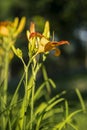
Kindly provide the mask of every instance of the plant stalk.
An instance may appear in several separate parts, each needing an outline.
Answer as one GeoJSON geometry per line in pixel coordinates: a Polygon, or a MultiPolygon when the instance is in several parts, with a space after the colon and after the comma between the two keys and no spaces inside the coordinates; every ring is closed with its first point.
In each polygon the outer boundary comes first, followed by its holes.
{"type": "Polygon", "coordinates": [[[24,67],[25,71],[25,91],[24,104],[24,130],[26,129],[26,115],[28,104],[28,97],[27,99],[28,91],[28,67],[26,66],[24,67]]]}
{"type": "MultiPolygon", "coordinates": [[[[1,106],[3,111],[3,109],[6,109],[7,101],[7,93],[8,83],[8,79],[9,65],[9,52],[7,49],[5,55],[4,68],[4,72],[3,70],[4,74],[4,77],[3,90],[2,94],[4,95],[2,95],[3,101],[1,106]]],[[[2,129],[5,130],[6,126],[6,121],[5,114],[7,113],[3,113],[2,118],[2,129]]]]}
{"type": "Polygon", "coordinates": [[[4,82],[4,91],[3,89],[4,93],[4,97],[3,95],[4,103],[6,106],[7,98],[7,94],[8,82],[8,77],[9,65],[9,58],[8,60],[9,56],[9,52],[7,51],[6,50],[5,61],[4,74],[5,79],[4,82]]]}
{"type": "Polygon", "coordinates": [[[31,98],[31,123],[30,130],[33,130],[33,119],[34,107],[34,97],[35,85],[36,74],[35,73],[34,66],[32,64],[32,68],[33,80],[32,91],[31,95],[32,93],[31,98]]]}

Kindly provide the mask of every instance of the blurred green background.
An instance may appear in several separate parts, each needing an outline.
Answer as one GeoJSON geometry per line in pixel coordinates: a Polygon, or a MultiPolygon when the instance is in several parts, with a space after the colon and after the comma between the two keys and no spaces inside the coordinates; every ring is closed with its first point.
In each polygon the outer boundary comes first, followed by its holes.
{"type": "MultiPolygon", "coordinates": [[[[9,20],[13,20],[15,16],[21,18],[22,16],[26,16],[27,20],[26,26],[24,31],[21,36],[20,35],[16,45],[23,48],[25,60],[27,61],[27,56],[26,51],[28,42],[26,38],[26,29],[28,29],[31,21],[34,21],[36,25],[38,31],[42,32],[44,27],[45,20],[49,20],[51,29],[51,35],[55,34],[55,40],[67,40],[71,43],[70,44],[69,46],[65,45],[60,47],[61,51],[61,55],[58,57],[54,57],[51,53],[48,57],[45,63],[49,77],[51,77],[57,84],[57,88],[58,92],[65,89],[69,91],[70,92],[69,97],[70,98],[73,92],[72,92],[74,88],[78,87],[86,100],[87,96],[87,68],[87,1],[85,0],[35,0],[0,0],[0,21],[9,20]]],[[[11,64],[11,77],[15,84],[16,80],[13,79],[16,79],[22,68],[21,63],[15,56],[11,64]]]]}

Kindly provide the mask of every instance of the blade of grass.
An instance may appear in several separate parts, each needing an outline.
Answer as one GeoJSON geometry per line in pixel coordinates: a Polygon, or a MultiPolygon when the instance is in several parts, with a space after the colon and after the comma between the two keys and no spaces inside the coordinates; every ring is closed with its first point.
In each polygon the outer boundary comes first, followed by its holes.
{"type": "MultiPolygon", "coordinates": [[[[48,79],[48,77],[45,66],[43,64],[42,69],[43,77],[46,82],[48,79]]],[[[51,92],[50,85],[48,81],[46,84],[47,90],[50,95],[51,92]]]]}
{"type": "Polygon", "coordinates": [[[65,101],[65,118],[67,118],[69,113],[68,103],[66,99],[65,101]]]}
{"type": "Polygon", "coordinates": [[[49,105],[46,109],[46,111],[49,111],[51,109],[57,104],[65,100],[63,99],[65,98],[61,98],[59,99],[56,101],[55,101],[49,105]]]}
{"type": "Polygon", "coordinates": [[[39,116],[40,116],[38,121],[37,122],[36,130],[39,130],[41,122],[42,122],[43,118],[47,111],[49,111],[51,109],[57,104],[65,100],[63,99],[65,98],[58,99],[57,101],[57,99],[59,96],[59,94],[57,95],[51,99],[43,110],[40,114],[39,116]]]}
{"type": "Polygon", "coordinates": [[[45,82],[41,84],[37,90],[34,96],[34,98],[35,102],[38,98],[43,88],[46,86],[47,82],[51,82],[49,83],[53,84],[54,88],[55,86],[55,85],[51,79],[46,80],[48,81],[43,81],[45,82]]]}
{"type": "Polygon", "coordinates": [[[83,112],[86,112],[86,107],[84,101],[80,92],[79,89],[76,88],[75,90],[80,102],[82,107],[83,112]]]}
{"type": "Polygon", "coordinates": [[[24,72],[20,80],[15,92],[10,103],[10,107],[13,105],[17,94],[18,94],[18,91],[21,85],[24,78],[24,72]]]}
{"type": "Polygon", "coordinates": [[[79,130],[76,126],[69,122],[68,124],[75,130],[79,130]]]}
{"type": "Polygon", "coordinates": [[[49,78],[49,83],[53,86],[51,87],[56,88],[56,85],[53,80],[49,78]]]}
{"type": "Polygon", "coordinates": [[[61,96],[65,94],[67,92],[65,91],[61,92],[60,94],[58,94],[51,99],[49,100],[48,104],[50,104],[60,97],[61,96]]]}
{"type": "Polygon", "coordinates": [[[56,126],[57,129],[58,127],[58,130],[62,130],[64,127],[64,126],[70,122],[71,118],[83,110],[80,110],[82,109],[75,111],[70,114],[65,120],[56,126]]]}

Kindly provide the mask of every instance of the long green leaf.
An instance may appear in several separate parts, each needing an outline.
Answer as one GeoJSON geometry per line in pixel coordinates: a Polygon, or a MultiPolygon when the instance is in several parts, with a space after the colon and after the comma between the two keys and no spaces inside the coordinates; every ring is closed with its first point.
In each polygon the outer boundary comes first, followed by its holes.
{"type": "Polygon", "coordinates": [[[39,128],[44,116],[47,112],[48,111],[51,109],[57,104],[65,100],[63,99],[65,98],[58,99],[59,95],[60,94],[57,95],[51,99],[43,110],[40,114],[39,119],[37,122],[36,130],[39,130],[39,128]]]}
{"type": "Polygon", "coordinates": [[[15,99],[18,93],[18,91],[22,83],[24,76],[24,74],[23,74],[18,85],[14,94],[10,103],[10,108],[14,103],[15,99]]]}
{"type": "Polygon", "coordinates": [[[82,107],[82,109],[85,113],[86,111],[86,107],[84,101],[80,92],[79,89],[75,88],[77,89],[75,89],[78,97],[82,107]]]}
{"type": "Polygon", "coordinates": [[[64,128],[65,124],[68,124],[70,122],[71,118],[83,110],[80,110],[82,109],[78,110],[72,113],[62,122],[59,122],[61,123],[56,126],[56,127],[58,130],[62,130],[64,128]]]}
{"type": "MultiPolygon", "coordinates": [[[[45,81],[48,81],[49,78],[48,77],[45,66],[43,64],[42,69],[43,77],[45,81]]],[[[50,84],[49,82],[46,82],[46,87],[49,94],[51,93],[50,84]]]]}

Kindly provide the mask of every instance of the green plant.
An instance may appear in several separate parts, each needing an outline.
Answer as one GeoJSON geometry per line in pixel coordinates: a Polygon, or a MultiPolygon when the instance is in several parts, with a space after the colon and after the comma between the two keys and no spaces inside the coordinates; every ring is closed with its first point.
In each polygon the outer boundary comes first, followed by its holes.
{"type": "Polygon", "coordinates": [[[60,50],[56,47],[63,44],[69,44],[69,42],[67,41],[58,41],[60,42],[50,40],[50,29],[48,20],[45,24],[44,31],[42,34],[38,32],[35,31],[35,24],[31,23],[29,32],[28,30],[27,32],[28,44],[28,61],[27,63],[25,62],[23,57],[23,53],[21,49],[15,47],[14,43],[18,35],[22,30],[24,26],[25,22],[25,18],[22,18],[18,28],[17,29],[18,22],[18,18],[12,23],[7,23],[9,22],[4,23],[0,23],[0,49],[2,50],[0,54],[1,65],[0,72],[1,70],[0,89],[0,102],[1,106],[0,111],[0,123],[0,129],[3,130],[7,129],[12,130],[45,130],[49,129],[54,130],[58,130],[56,129],[62,130],[68,123],[72,128],[77,130],[76,126],[73,125],[72,121],[71,121],[73,116],[79,112],[83,111],[82,110],[78,110],[69,114],[69,110],[68,103],[62,96],[67,92],[63,91],[62,93],[58,94],[51,98],[48,94],[49,100],[46,96],[47,94],[51,92],[51,86],[56,89],[56,86],[52,79],[48,78],[48,77],[45,66],[44,65],[44,61],[46,60],[47,56],[51,50],[55,50],[55,56],[59,56],[60,54],[60,50]],[[24,72],[15,91],[13,96],[11,98],[10,102],[8,103],[7,91],[8,83],[8,71],[10,59],[9,58],[9,54],[10,52],[14,53],[22,62],[23,64],[24,72]],[[42,69],[43,76],[44,78],[44,82],[36,88],[37,78],[38,71],[40,70],[42,69]],[[24,84],[24,94],[22,98],[23,99],[20,99],[19,94],[19,90],[22,84],[24,84]],[[3,62],[3,57],[5,57],[4,65],[2,64],[3,62]],[[65,113],[64,121],[63,118],[63,113],[65,113]],[[40,101],[43,97],[45,99],[41,101],[40,101]],[[4,79],[3,75],[4,73],[5,77],[4,79]],[[65,105],[65,109],[64,111],[64,107],[65,105]],[[57,116],[59,116],[58,120],[57,116]]]}
{"type": "MultiPolygon", "coordinates": [[[[3,111],[3,109],[6,109],[7,103],[7,98],[8,100],[7,93],[8,84],[9,70],[9,64],[11,60],[13,57],[13,53],[11,49],[11,46],[14,45],[18,35],[22,32],[23,29],[25,24],[25,19],[27,18],[23,17],[22,18],[19,23],[19,18],[15,18],[13,22],[8,21],[2,22],[0,22],[0,85],[1,87],[0,92],[1,90],[0,96],[1,100],[0,101],[1,107],[1,111],[3,111]]],[[[6,125],[7,121],[6,123],[6,118],[5,118],[7,115],[7,113],[4,113],[1,119],[2,125],[2,129],[5,129],[6,125]]]]}

